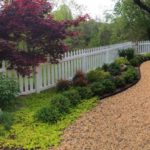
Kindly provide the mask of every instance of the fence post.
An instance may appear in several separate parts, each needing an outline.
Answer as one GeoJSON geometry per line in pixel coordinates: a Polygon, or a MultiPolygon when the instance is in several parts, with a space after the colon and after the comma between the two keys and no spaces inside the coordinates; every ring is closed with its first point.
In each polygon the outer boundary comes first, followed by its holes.
{"type": "Polygon", "coordinates": [[[35,87],[36,93],[40,93],[41,89],[41,82],[42,84],[41,80],[40,67],[40,65],[34,68],[35,80],[35,87]]]}
{"type": "Polygon", "coordinates": [[[2,63],[2,66],[3,72],[6,72],[6,65],[4,60],[2,63]]]}
{"type": "Polygon", "coordinates": [[[109,64],[110,60],[109,59],[109,50],[106,50],[106,64],[109,64]]]}
{"type": "Polygon", "coordinates": [[[135,54],[136,54],[140,53],[138,51],[138,41],[137,41],[133,43],[132,44],[132,48],[135,49],[135,54]]]}
{"type": "Polygon", "coordinates": [[[86,62],[87,64],[86,59],[86,55],[84,54],[82,58],[82,71],[86,73],[86,62]]]}

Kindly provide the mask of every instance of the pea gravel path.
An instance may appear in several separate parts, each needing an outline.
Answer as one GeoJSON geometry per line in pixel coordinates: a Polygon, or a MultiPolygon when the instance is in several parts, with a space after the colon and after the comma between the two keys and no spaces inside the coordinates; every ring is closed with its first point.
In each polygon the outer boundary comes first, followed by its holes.
{"type": "Polygon", "coordinates": [[[141,65],[141,74],[142,76],[140,81],[136,85],[129,89],[121,93],[111,97],[107,98],[99,103],[93,110],[83,115],[72,125],[64,131],[63,139],[60,145],[56,150],[150,150],[150,60],[141,65]]]}

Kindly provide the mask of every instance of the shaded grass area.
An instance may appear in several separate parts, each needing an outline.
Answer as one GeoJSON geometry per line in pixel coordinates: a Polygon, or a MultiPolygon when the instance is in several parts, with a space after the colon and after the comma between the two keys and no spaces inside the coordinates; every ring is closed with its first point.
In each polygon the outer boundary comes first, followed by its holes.
{"type": "Polygon", "coordinates": [[[11,112],[14,116],[14,122],[10,131],[4,131],[1,125],[0,128],[0,147],[18,148],[31,149],[41,149],[45,150],[52,146],[56,146],[60,143],[61,139],[61,135],[64,129],[70,125],[77,118],[83,113],[88,111],[89,110],[97,104],[97,98],[93,98],[88,100],[84,100],[75,108],[71,108],[70,113],[62,117],[60,121],[55,124],[52,125],[44,123],[37,121],[34,117],[35,113],[42,107],[49,105],[50,101],[50,100],[54,95],[58,94],[55,90],[51,90],[45,91],[39,94],[34,94],[24,97],[22,97],[18,98],[14,105],[9,107],[8,110],[11,110],[11,112]]]}

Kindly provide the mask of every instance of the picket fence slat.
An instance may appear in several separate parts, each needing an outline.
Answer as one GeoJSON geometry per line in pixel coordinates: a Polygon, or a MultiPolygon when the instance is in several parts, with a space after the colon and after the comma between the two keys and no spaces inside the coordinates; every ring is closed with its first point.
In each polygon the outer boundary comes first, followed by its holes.
{"type": "Polygon", "coordinates": [[[101,66],[105,63],[110,63],[114,61],[118,56],[118,51],[121,50],[129,48],[134,48],[136,49],[136,53],[141,54],[147,53],[150,52],[150,41],[140,41],[135,43],[129,42],[123,43],[110,45],[108,46],[104,46],[93,48],[83,49],[75,51],[72,51],[65,53],[64,58],[60,60],[59,64],[49,64],[51,63],[40,64],[31,75],[30,77],[21,77],[23,76],[17,74],[16,71],[14,71],[6,70],[5,63],[4,61],[2,64],[2,68],[0,68],[0,72],[4,73],[10,77],[14,78],[14,79],[18,80],[20,89],[20,93],[21,95],[25,95],[36,92],[38,93],[39,92],[55,86],[58,80],[64,79],[69,80],[71,80],[75,74],[77,70],[81,70],[86,73],[89,71],[101,66]]]}

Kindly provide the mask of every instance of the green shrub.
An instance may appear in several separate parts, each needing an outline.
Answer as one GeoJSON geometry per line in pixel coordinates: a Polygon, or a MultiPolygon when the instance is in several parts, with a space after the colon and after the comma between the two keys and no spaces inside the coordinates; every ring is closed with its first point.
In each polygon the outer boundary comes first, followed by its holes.
{"type": "Polygon", "coordinates": [[[63,93],[64,96],[69,99],[72,106],[73,106],[77,105],[80,101],[81,100],[81,96],[80,96],[78,91],[74,89],[70,89],[70,90],[63,93]]]}
{"type": "Polygon", "coordinates": [[[123,57],[118,57],[120,58],[115,59],[115,63],[121,65],[123,64],[128,65],[129,64],[129,60],[128,62],[127,58],[123,57]]]}
{"type": "Polygon", "coordinates": [[[10,130],[13,123],[13,115],[11,113],[5,112],[4,112],[0,110],[0,124],[2,124],[6,130],[10,130]]]}
{"type": "Polygon", "coordinates": [[[105,93],[105,88],[102,83],[103,82],[95,82],[91,84],[91,88],[94,95],[98,95],[98,96],[106,94],[105,93]]]}
{"type": "Polygon", "coordinates": [[[102,81],[102,85],[104,86],[104,92],[107,93],[111,93],[115,91],[116,89],[115,83],[111,80],[107,79],[102,81]]]}
{"type": "Polygon", "coordinates": [[[61,95],[58,95],[54,96],[51,100],[51,107],[54,108],[52,107],[56,108],[57,107],[60,113],[68,113],[69,111],[69,109],[71,105],[70,100],[66,97],[60,94],[61,95]]]}
{"type": "Polygon", "coordinates": [[[116,76],[116,75],[120,75],[121,73],[120,65],[116,63],[111,63],[109,66],[108,71],[109,71],[111,75],[116,76]]]}
{"type": "Polygon", "coordinates": [[[138,74],[137,70],[133,67],[129,67],[126,72],[123,73],[122,76],[124,79],[126,83],[132,83],[136,80],[138,79],[138,74]]]}
{"type": "Polygon", "coordinates": [[[138,59],[139,63],[143,63],[145,61],[149,59],[144,55],[136,55],[135,58],[138,59]]]}
{"type": "Polygon", "coordinates": [[[150,60],[150,53],[148,53],[144,55],[147,59],[148,60],[150,60]]]}
{"type": "Polygon", "coordinates": [[[93,93],[90,87],[78,87],[77,89],[81,97],[81,99],[88,99],[92,97],[93,95],[93,93]]]}
{"type": "Polygon", "coordinates": [[[59,120],[61,115],[57,107],[51,106],[50,107],[46,107],[42,108],[39,110],[37,112],[35,116],[38,120],[43,122],[46,123],[55,123],[59,120]]]}
{"type": "Polygon", "coordinates": [[[76,86],[86,86],[88,83],[88,81],[86,77],[85,73],[84,73],[81,71],[77,71],[74,77],[73,78],[73,85],[76,86]]]}
{"type": "Polygon", "coordinates": [[[130,48],[129,49],[121,50],[118,52],[120,57],[124,57],[128,59],[129,60],[134,58],[134,49],[130,48]]]}
{"type": "Polygon", "coordinates": [[[71,82],[67,80],[59,80],[56,85],[56,89],[59,91],[64,91],[69,89],[71,85],[71,82]]]}
{"type": "Polygon", "coordinates": [[[102,67],[103,70],[107,72],[109,67],[109,65],[108,64],[104,64],[102,67]]]}
{"type": "Polygon", "coordinates": [[[98,82],[104,80],[102,79],[106,79],[110,77],[110,73],[109,72],[105,72],[105,71],[100,69],[96,69],[96,70],[91,71],[87,73],[87,77],[88,81],[93,82],[98,82]]]}
{"type": "Polygon", "coordinates": [[[14,80],[14,79],[6,77],[7,76],[2,76],[1,74],[0,79],[0,106],[1,108],[5,107],[9,104],[10,104],[11,101],[15,99],[19,92],[19,87],[17,81],[14,80]]]}
{"type": "Polygon", "coordinates": [[[125,82],[124,78],[119,76],[115,78],[115,84],[117,88],[119,88],[124,87],[126,83],[125,82]]]}
{"type": "Polygon", "coordinates": [[[91,85],[92,93],[93,91],[94,95],[98,95],[101,96],[107,93],[111,93],[115,91],[116,89],[115,83],[111,80],[110,79],[106,79],[101,82],[96,82],[91,85]]]}
{"type": "Polygon", "coordinates": [[[130,60],[130,65],[134,66],[135,67],[139,66],[141,64],[140,60],[136,57],[130,60]]]}

